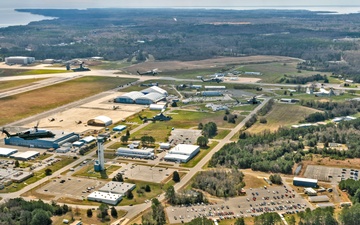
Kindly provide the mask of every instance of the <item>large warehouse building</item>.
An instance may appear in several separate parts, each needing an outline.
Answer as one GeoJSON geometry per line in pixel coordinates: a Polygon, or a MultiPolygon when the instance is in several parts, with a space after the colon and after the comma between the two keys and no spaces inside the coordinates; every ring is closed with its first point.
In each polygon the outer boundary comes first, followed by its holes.
{"type": "Polygon", "coordinates": [[[87,123],[87,125],[95,126],[99,126],[106,127],[111,125],[112,123],[112,119],[106,116],[101,115],[89,120],[87,123]]]}
{"type": "Polygon", "coordinates": [[[144,96],[144,94],[140,92],[136,91],[132,91],[132,92],[127,93],[120,96],[114,99],[114,102],[119,103],[126,103],[131,104],[135,103],[135,101],[136,99],[144,96]]]}
{"type": "Polygon", "coordinates": [[[0,156],[3,157],[8,157],[13,154],[18,152],[18,150],[16,149],[4,148],[0,148],[0,156]]]}
{"type": "Polygon", "coordinates": [[[12,56],[14,57],[6,57],[5,59],[5,63],[8,64],[18,64],[25,65],[30,64],[34,62],[35,62],[35,58],[33,57],[16,56],[12,56]]]}
{"type": "Polygon", "coordinates": [[[141,91],[143,94],[156,93],[160,94],[166,97],[167,95],[168,97],[168,92],[165,90],[157,86],[152,86],[148,88],[141,91]]]}
{"type": "Polygon", "coordinates": [[[161,94],[154,92],[152,92],[136,99],[135,102],[137,104],[148,105],[156,103],[166,98],[165,97],[165,96],[161,94]]]}
{"type": "Polygon", "coordinates": [[[87,199],[93,201],[101,202],[112,205],[116,205],[121,201],[123,196],[130,190],[131,191],[135,189],[136,185],[135,184],[120,182],[116,182],[112,181],[106,184],[97,191],[94,192],[89,195],[88,195],[87,199]]]}
{"type": "Polygon", "coordinates": [[[146,159],[154,159],[155,155],[154,154],[154,149],[150,148],[144,149],[123,148],[118,148],[116,154],[118,156],[126,157],[130,157],[146,159]]]}
{"type": "Polygon", "coordinates": [[[296,186],[308,187],[312,187],[314,188],[318,186],[318,180],[316,179],[311,179],[298,177],[294,177],[293,180],[293,185],[296,186]]]}
{"type": "Polygon", "coordinates": [[[164,160],[171,161],[186,163],[187,162],[200,152],[200,147],[196,145],[183,144],[179,144],[172,149],[165,155],[164,160]]]}
{"type": "Polygon", "coordinates": [[[50,138],[27,139],[24,139],[17,136],[8,137],[4,138],[5,145],[23,146],[27,147],[42,148],[47,149],[52,148],[56,149],[60,147],[63,144],[69,142],[73,142],[79,140],[79,134],[73,133],[75,132],[68,133],[61,131],[52,131],[55,135],[54,137],[50,138]]]}
{"type": "Polygon", "coordinates": [[[167,91],[160,88],[156,86],[152,86],[140,92],[136,91],[133,91],[122,95],[114,99],[114,102],[118,103],[137,104],[148,105],[153,104],[165,99],[168,95],[167,91]]]}

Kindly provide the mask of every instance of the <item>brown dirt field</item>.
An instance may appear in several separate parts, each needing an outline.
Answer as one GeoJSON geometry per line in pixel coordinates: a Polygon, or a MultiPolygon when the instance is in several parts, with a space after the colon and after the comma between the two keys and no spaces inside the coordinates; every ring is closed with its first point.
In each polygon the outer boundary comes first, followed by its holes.
{"type": "Polygon", "coordinates": [[[257,63],[276,62],[287,62],[296,60],[298,59],[288,57],[278,56],[267,56],[260,55],[256,56],[236,57],[222,57],[210,59],[193,61],[188,61],[184,62],[180,61],[158,61],[146,62],[134,65],[129,66],[124,68],[125,71],[130,72],[135,74],[137,70],[142,71],[147,71],[155,68],[159,68],[163,72],[183,70],[206,69],[216,67],[224,67],[228,65],[237,65],[257,63]]]}
{"type": "Polygon", "coordinates": [[[263,178],[256,177],[248,174],[245,174],[244,178],[245,186],[244,188],[248,189],[249,188],[258,188],[262,187],[267,184],[263,179],[263,178]]]}

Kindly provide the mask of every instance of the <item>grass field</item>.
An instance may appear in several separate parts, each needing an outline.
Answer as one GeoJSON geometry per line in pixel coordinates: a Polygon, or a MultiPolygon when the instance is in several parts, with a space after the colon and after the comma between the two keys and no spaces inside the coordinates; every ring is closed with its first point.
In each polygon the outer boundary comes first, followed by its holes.
{"type": "MultiPolygon", "coordinates": [[[[254,77],[262,79],[262,82],[267,83],[278,83],[281,78],[284,77],[284,73],[288,76],[302,76],[304,77],[313,75],[318,74],[325,75],[328,75],[329,78],[331,74],[329,73],[320,72],[316,71],[307,71],[303,70],[299,74],[297,68],[296,70],[297,62],[292,62],[294,63],[273,63],[251,64],[247,65],[237,68],[237,70],[249,72],[260,72],[263,74],[261,75],[242,75],[245,77],[254,77]]],[[[330,82],[337,82],[335,79],[331,79],[330,82]]]]}
{"type": "Polygon", "coordinates": [[[0,104],[2,105],[0,113],[0,126],[12,122],[40,113],[83,98],[117,87],[119,85],[134,81],[137,79],[128,79],[112,77],[83,77],[81,78],[62,83],[32,91],[0,99],[0,104]]]}
{"type": "Polygon", "coordinates": [[[85,177],[89,177],[101,179],[108,179],[108,176],[114,172],[115,171],[121,168],[120,166],[113,166],[115,165],[105,166],[106,170],[101,172],[96,172],[94,171],[94,167],[91,163],[90,165],[87,165],[82,168],[74,173],[73,176],[85,177]]]}
{"type": "Polygon", "coordinates": [[[213,141],[208,147],[207,149],[200,149],[200,152],[192,159],[188,162],[184,164],[179,165],[182,167],[188,168],[191,168],[197,165],[197,163],[201,161],[218,143],[217,141],[213,141]]]}
{"type": "Polygon", "coordinates": [[[295,124],[298,124],[300,120],[304,119],[307,115],[319,111],[314,109],[313,109],[294,104],[283,104],[279,103],[274,105],[272,109],[265,117],[268,123],[264,124],[257,122],[251,127],[247,131],[251,133],[257,133],[261,132],[265,130],[275,131],[281,126],[287,126],[295,124]]]}
{"type": "Polygon", "coordinates": [[[8,81],[4,81],[0,82],[0,92],[5,91],[6,91],[17,88],[22,87],[29,86],[33,85],[31,84],[33,83],[44,79],[26,79],[24,80],[20,80],[8,81]]]}
{"type": "Polygon", "coordinates": [[[205,124],[209,122],[215,122],[218,127],[231,128],[235,127],[244,117],[240,116],[238,118],[236,121],[236,125],[223,120],[224,112],[219,111],[214,113],[209,111],[208,113],[192,111],[180,110],[174,110],[171,115],[173,119],[169,121],[158,121],[154,123],[152,122],[148,125],[142,129],[130,135],[130,139],[139,139],[143,136],[147,135],[148,136],[153,136],[157,142],[163,141],[167,141],[165,139],[169,136],[171,131],[172,127],[183,129],[188,129],[193,127],[197,127],[199,123],[205,124]]]}
{"type": "Polygon", "coordinates": [[[66,73],[72,72],[73,71],[69,71],[64,68],[64,70],[57,70],[41,69],[37,69],[25,71],[20,72],[15,75],[36,75],[49,74],[66,73]]]}

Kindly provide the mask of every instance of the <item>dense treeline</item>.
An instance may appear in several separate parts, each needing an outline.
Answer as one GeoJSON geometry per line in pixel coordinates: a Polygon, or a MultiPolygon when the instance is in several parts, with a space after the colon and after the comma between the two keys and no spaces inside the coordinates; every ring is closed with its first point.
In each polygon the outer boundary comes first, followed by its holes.
{"type": "Polygon", "coordinates": [[[270,99],[258,112],[257,114],[260,116],[264,116],[269,112],[271,111],[273,104],[274,106],[275,101],[272,99],[270,99]]]}
{"type": "Polygon", "coordinates": [[[213,122],[209,122],[205,124],[202,128],[202,133],[204,137],[209,138],[210,138],[216,135],[217,133],[217,125],[213,122]]]}
{"type": "Polygon", "coordinates": [[[360,203],[360,181],[358,180],[356,181],[352,179],[346,179],[348,180],[343,180],[339,183],[339,187],[342,191],[343,190],[345,189],[351,197],[354,204],[355,203],[360,203]]]}
{"type": "Polygon", "coordinates": [[[173,205],[184,205],[202,203],[207,203],[208,201],[201,191],[200,192],[192,190],[185,190],[178,193],[176,193],[174,188],[175,187],[171,186],[166,190],[165,197],[168,202],[169,203],[173,205]]]}
{"type": "Polygon", "coordinates": [[[280,217],[278,213],[264,213],[259,216],[255,217],[255,225],[263,225],[267,224],[278,225],[283,224],[280,217]]]}
{"type": "Polygon", "coordinates": [[[317,109],[324,111],[325,112],[319,112],[313,113],[307,116],[305,119],[306,122],[317,122],[322,121],[336,117],[347,116],[360,112],[360,102],[358,101],[333,102],[329,101],[324,102],[311,100],[310,101],[302,100],[300,102],[301,105],[317,109]]]}
{"type": "Polygon", "coordinates": [[[268,131],[258,134],[250,134],[244,131],[240,135],[240,140],[236,143],[231,143],[226,145],[219,151],[215,153],[209,162],[209,167],[214,167],[221,166],[229,168],[235,168],[242,169],[249,168],[266,172],[281,173],[291,173],[293,165],[301,161],[306,154],[313,153],[319,154],[333,158],[339,159],[352,158],[356,158],[360,157],[360,142],[359,138],[360,132],[360,118],[354,120],[341,122],[337,124],[331,124],[293,129],[285,128],[279,128],[277,132],[272,133],[268,131]],[[348,145],[348,150],[342,151],[327,147],[330,143],[340,143],[348,145]],[[316,147],[317,143],[324,143],[325,147],[320,149],[316,147]],[[310,147],[308,151],[303,151],[305,145],[310,147]]]}
{"type": "Polygon", "coordinates": [[[319,224],[330,225],[335,225],[339,224],[335,217],[334,216],[334,208],[330,207],[325,207],[327,208],[316,208],[316,209],[312,211],[308,208],[304,211],[306,212],[301,212],[298,214],[300,218],[300,222],[297,224],[306,225],[315,225],[319,224]]]}
{"type": "Polygon", "coordinates": [[[39,59],[53,58],[60,59],[67,59],[92,56],[97,55],[109,60],[130,59],[134,57],[141,61],[152,55],[159,60],[194,60],[210,58],[218,56],[267,55],[280,55],[301,58],[315,63],[313,67],[325,70],[336,69],[340,72],[347,72],[355,74],[359,67],[358,59],[351,52],[358,49],[358,42],[340,40],[345,37],[358,37],[360,30],[359,14],[339,15],[329,15],[306,11],[280,10],[207,10],[149,9],[99,9],[77,10],[29,9],[24,11],[59,18],[54,20],[31,23],[27,26],[18,26],[1,29],[0,34],[2,40],[0,55],[6,56],[13,55],[21,55],[34,56],[39,59]],[[326,62],[341,60],[341,55],[345,55],[351,64],[342,67],[338,65],[333,65],[326,62]],[[24,50],[29,47],[32,51],[24,50]]]}
{"type": "Polygon", "coordinates": [[[200,189],[209,193],[212,195],[220,197],[233,197],[238,195],[241,193],[241,189],[246,185],[243,181],[243,177],[244,177],[243,173],[237,170],[226,171],[224,170],[210,170],[208,171],[202,171],[196,176],[192,185],[193,188],[200,189]]]}
{"type": "Polygon", "coordinates": [[[329,82],[327,76],[325,75],[323,76],[319,74],[315,74],[317,75],[308,76],[304,76],[284,77],[280,79],[280,83],[285,82],[285,83],[296,84],[305,84],[310,82],[319,81],[324,81],[324,83],[328,83],[329,82]]]}
{"type": "Polygon", "coordinates": [[[0,205],[0,224],[3,225],[21,224],[36,225],[49,225],[53,223],[50,218],[54,215],[62,215],[67,213],[71,209],[66,205],[60,206],[55,203],[51,204],[47,204],[40,200],[36,201],[26,201],[21,198],[17,198],[13,199],[10,199],[4,203],[0,205]]]}

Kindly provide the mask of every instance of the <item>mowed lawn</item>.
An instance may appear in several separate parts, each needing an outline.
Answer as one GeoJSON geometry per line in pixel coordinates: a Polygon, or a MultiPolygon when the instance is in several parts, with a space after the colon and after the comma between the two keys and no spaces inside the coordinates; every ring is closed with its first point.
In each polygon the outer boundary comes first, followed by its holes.
{"type": "Polygon", "coordinates": [[[263,124],[256,122],[253,126],[248,129],[248,132],[253,133],[257,133],[261,132],[265,130],[275,131],[281,126],[288,126],[292,125],[297,124],[302,120],[308,115],[315,112],[319,112],[318,110],[294,104],[283,104],[279,103],[274,105],[272,110],[265,116],[267,123],[263,124]]]}
{"type": "Polygon", "coordinates": [[[236,124],[229,123],[223,120],[224,115],[224,111],[212,112],[202,112],[182,110],[174,110],[170,115],[173,119],[169,121],[157,121],[154,123],[150,121],[147,123],[151,123],[149,125],[131,135],[131,139],[134,138],[139,139],[143,136],[147,135],[148,136],[153,136],[156,141],[165,141],[166,137],[170,135],[172,127],[182,129],[187,129],[197,127],[200,122],[204,125],[209,122],[213,122],[217,124],[217,127],[232,128],[236,126],[240,122],[241,122],[244,117],[239,115],[237,121],[236,119],[236,124]]]}
{"type": "Polygon", "coordinates": [[[23,80],[18,80],[8,81],[4,81],[0,82],[0,92],[11,90],[17,88],[26,86],[30,86],[33,85],[34,82],[37,82],[42,80],[44,79],[25,79],[23,80]]]}
{"type": "Polygon", "coordinates": [[[135,81],[138,79],[109,77],[83,77],[51,86],[20,94],[0,99],[1,108],[0,113],[0,126],[12,122],[61,106],[96,94],[108,90],[115,88],[120,85],[135,81]]]}
{"type": "Polygon", "coordinates": [[[297,62],[290,62],[288,63],[272,63],[254,64],[246,65],[238,69],[243,71],[250,72],[260,72],[263,74],[261,75],[242,75],[245,77],[254,77],[262,79],[262,82],[269,83],[278,83],[281,78],[285,76],[284,75],[296,77],[296,76],[301,77],[305,77],[317,74],[325,75],[324,74],[328,75],[329,78],[331,74],[329,73],[320,72],[316,71],[309,71],[301,70],[301,73],[298,73],[297,66],[297,62]]]}

